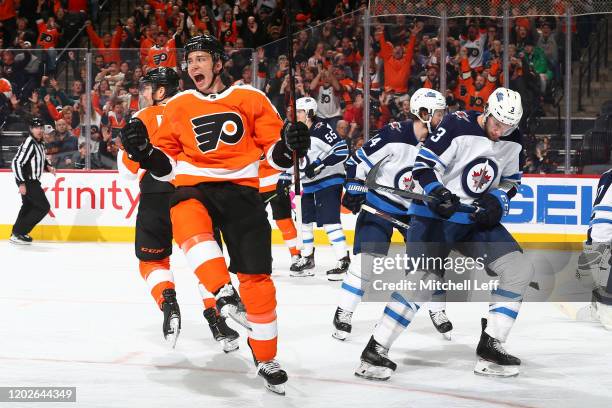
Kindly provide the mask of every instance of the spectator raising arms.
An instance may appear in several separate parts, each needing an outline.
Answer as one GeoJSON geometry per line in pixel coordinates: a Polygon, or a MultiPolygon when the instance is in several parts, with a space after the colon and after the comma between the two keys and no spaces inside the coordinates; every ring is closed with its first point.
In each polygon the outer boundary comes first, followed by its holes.
{"type": "Polygon", "coordinates": [[[416,42],[416,38],[423,28],[423,24],[418,21],[411,30],[411,35],[408,44],[404,46],[400,43],[396,43],[394,47],[386,41],[383,27],[379,26],[376,31],[375,35],[380,45],[380,56],[383,60],[384,70],[384,87],[390,89],[398,94],[404,94],[408,92],[408,84],[411,73],[413,54],[416,42]]]}
{"type": "Polygon", "coordinates": [[[117,26],[112,36],[110,33],[105,33],[102,38],[96,33],[91,24],[91,20],[86,20],[86,30],[90,40],[95,48],[97,49],[98,53],[104,57],[104,63],[117,62],[121,62],[120,52],[120,48],[123,31],[123,26],[120,20],[117,22],[117,26]]]}

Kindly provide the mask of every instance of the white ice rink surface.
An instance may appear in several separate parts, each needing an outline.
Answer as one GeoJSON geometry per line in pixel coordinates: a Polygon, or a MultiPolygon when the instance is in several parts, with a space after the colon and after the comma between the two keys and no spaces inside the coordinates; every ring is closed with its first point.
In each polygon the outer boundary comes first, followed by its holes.
{"type": "Polygon", "coordinates": [[[571,321],[552,304],[524,304],[506,348],[524,361],[518,378],[494,379],[474,375],[475,349],[480,333],[480,317],[487,309],[486,304],[449,304],[447,312],[455,327],[451,343],[436,333],[426,313],[420,313],[391,351],[390,357],[398,363],[398,370],[389,382],[369,382],[353,376],[360,354],[384,305],[362,303],[355,314],[352,338],[343,344],[330,336],[340,283],[327,282],[323,272],[334,264],[330,247],[317,249],[317,277],[300,279],[288,277],[288,253],[283,247],[274,247],[274,279],[277,286],[279,326],[279,360],[290,375],[285,398],[266,391],[260,379],[249,377],[254,367],[243,335],[239,351],[226,356],[212,339],[204,320],[195,277],[187,269],[184,258],[176,249],[172,260],[184,325],[176,350],[170,350],[161,338],[161,313],[156,308],[139,273],[131,244],[37,243],[29,248],[0,243],[0,257],[4,264],[0,297],[1,315],[0,386],[77,386],[77,403],[0,403],[2,407],[234,407],[369,407],[436,407],[612,407],[612,334],[596,323],[571,321]]]}

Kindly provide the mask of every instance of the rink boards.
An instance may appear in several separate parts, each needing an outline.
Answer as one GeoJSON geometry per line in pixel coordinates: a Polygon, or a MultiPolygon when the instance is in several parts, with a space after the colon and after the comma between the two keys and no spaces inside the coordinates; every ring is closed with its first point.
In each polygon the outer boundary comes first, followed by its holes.
{"type": "MultiPolygon", "coordinates": [[[[61,171],[54,177],[49,174],[43,175],[42,184],[51,205],[51,211],[31,234],[35,239],[66,241],[128,242],[133,240],[139,194],[137,182],[122,180],[116,171],[61,171]]],[[[504,220],[504,224],[520,242],[549,243],[578,243],[583,241],[588,227],[591,210],[598,180],[597,176],[534,175],[524,177],[519,194],[512,200],[510,213],[504,220]]],[[[0,174],[2,196],[0,216],[0,228],[1,238],[8,238],[21,203],[13,175],[10,171],[2,170],[0,174]]],[[[343,210],[342,221],[348,241],[352,242],[356,217],[343,210]]],[[[323,229],[315,231],[315,241],[319,243],[329,243],[323,229]]],[[[270,216],[273,229],[273,243],[282,244],[282,238],[270,216]]],[[[401,241],[401,236],[396,233],[393,241],[401,241]]]]}

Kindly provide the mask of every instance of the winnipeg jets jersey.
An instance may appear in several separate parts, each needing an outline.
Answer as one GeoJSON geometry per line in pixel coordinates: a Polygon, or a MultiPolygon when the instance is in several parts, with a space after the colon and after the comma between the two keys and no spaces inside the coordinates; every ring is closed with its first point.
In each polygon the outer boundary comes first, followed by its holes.
{"type": "Polygon", "coordinates": [[[588,242],[612,242],[612,168],[602,175],[599,181],[596,198],[594,202],[593,207],[588,234],[588,242]]]}
{"type": "MultiPolygon", "coordinates": [[[[439,185],[443,185],[460,198],[462,203],[470,204],[485,193],[501,189],[510,199],[515,195],[522,176],[522,147],[520,130],[516,130],[510,135],[495,142],[489,139],[478,123],[476,118],[482,113],[475,111],[458,111],[445,116],[433,135],[429,137],[419,152],[415,161],[413,175],[428,194],[439,185]]],[[[413,202],[408,213],[434,218],[441,218],[421,202],[413,202]]],[[[472,223],[467,214],[457,212],[448,221],[462,223],[472,223]]]]}
{"type": "MultiPolygon", "coordinates": [[[[347,179],[356,179],[365,180],[371,168],[382,160],[384,161],[380,168],[376,178],[378,184],[389,186],[402,189],[420,192],[420,187],[416,186],[412,176],[412,169],[420,144],[414,132],[414,127],[411,119],[400,122],[393,122],[381,129],[379,133],[356,151],[346,163],[347,179]]],[[[369,190],[366,196],[366,201],[369,205],[387,213],[396,214],[406,214],[411,200],[406,199],[390,193],[369,190]]]]}
{"type": "MultiPolygon", "coordinates": [[[[321,172],[311,179],[306,177],[302,171],[300,172],[302,177],[303,189],[304,193],[312,193],[330,186],[344,183],[345,175],[344,163],[349,155],[349,150],[346,141],[336,134],[334,130],[326,122],[315,121],[310,128],[311,140],[311,145],[306,157],[300,161],[300,170],[302,170],[308,165],[317,161],[323,166],[321,172]]],[[[292,174],[292,168],[286,172],[292,174]]]]}

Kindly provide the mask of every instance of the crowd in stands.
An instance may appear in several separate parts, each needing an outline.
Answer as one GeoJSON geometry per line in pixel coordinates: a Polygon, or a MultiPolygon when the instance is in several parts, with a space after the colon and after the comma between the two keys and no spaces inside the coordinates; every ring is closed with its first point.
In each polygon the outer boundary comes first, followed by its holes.
{"type": "MultiPolygon", "coordinates": [[[[83,168],[89,150],[91,168],[114,168],[119,132],[131,115],[140,108],[138,80],[147,70],[157,66],[173,67],[181,74],[183,90],[190,87],[190,81],[182,67],[181,47],[190,36],[205,33],[213,34],[223,42],[230,57],[224,70],[227,84],[238,82],[255,86],[267,94],[283,117],[289,105],[289,64],[285,39],[286,25],[283,0],[157,0],[133,1],[131,16],[118,21],[109,33],[88,19],[97,12],[98,0],[0,0],[0,75],[10,89],[0,94],[0,123],[10,116],[39,116],[48,124],[44,134],[49,157],[58,168],[83,168]],[[83,52],[61,50],[84,25],[83,41],[88,41],[94,54],[91,67],[92,89],[86,89],[86,67],[83,52]],[[91,138],[88,150],[84,128],[88,94],[91,101],[91,138]],[[59,71],[71,73],[67,82],[59,71]]],[[[447,76],[445,93],[450,110],[465,109],[481,110],[493,89],[503,83],[501,19],[473,18],[452,18],[448,20],[447,61],[440,61],[439,19],[403,16],[373,18],[370,34],[370,100],[369,125],[371,134],[391,121],[408,119],[410,114],[409,97],[419,87],[439,88],[441,64],[445,64],[447,76]]],[[[364,0],[296,0],[294,49],[296,97],[310,95],[318,100],[318,118],[329,123],[355,150],[364,142],[364,27],[361,18],[368,2],[364,0]]],[[[517,17],[512,20],[509,77],[510,87],[522,94],[526,120],[533,115],[542,115],[542,104],[550,101],[553,90],[561,75],[563,19],[548,17],[517,17]]],[[[537,140],[528,153],[525,169],[531,172],[554,171],[554,159],[537,140]]],[[[517,16],[527,14],[526,4],[513,1],[512,13],[517,16]]]]}

